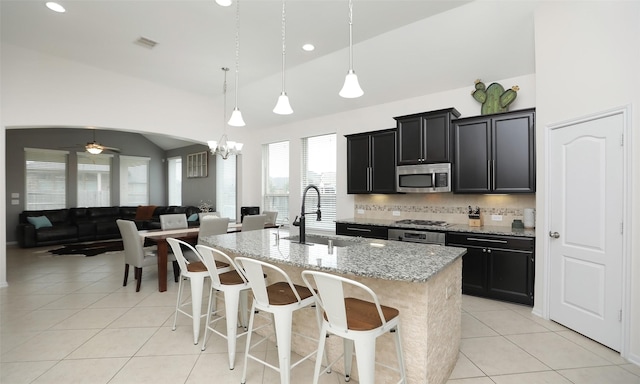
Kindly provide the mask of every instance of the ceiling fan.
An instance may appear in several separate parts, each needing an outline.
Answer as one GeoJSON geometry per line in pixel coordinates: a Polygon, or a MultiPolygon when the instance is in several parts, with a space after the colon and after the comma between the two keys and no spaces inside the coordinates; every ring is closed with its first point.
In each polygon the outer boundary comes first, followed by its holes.
{"type": "Polygon", "coordinates": [[[107,151],[118,152],[119,154],[120,150],[120,149],[114,147],[110,147],[102,145],[96,141],[95,136],[95,130],[93,130],[93,141],[89,142],[85,145],[85,149],[88,153],[93,154],[99,154],[106,150],[107,151]]]}

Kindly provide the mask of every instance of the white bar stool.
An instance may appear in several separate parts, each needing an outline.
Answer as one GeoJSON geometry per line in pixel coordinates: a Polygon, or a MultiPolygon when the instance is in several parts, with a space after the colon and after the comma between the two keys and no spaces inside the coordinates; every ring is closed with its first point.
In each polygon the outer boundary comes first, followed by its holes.
{"type": "MultiPolygon", "coordinates": [[[[178,313],[181,313],[191,318],[193,323],[193,330],[194,344],[198,344],[201,318],[207,315],[202,315],[202,300],[204,288],[204,279],[210,276],[207,268],[202,261],[190,261],[185,258],[182,249],[183,246],[197,256],[197,250],[187,242],[173,238],[168,238],[167,240],[180,267],[180,276],[176,306],[172,328],[175,332],[178,313]],[[190,303],[186,300],[182,303],[183,285],[183,280],[189,279],[191,291],[191,314],[185,311],[181,308],[190,303]]],[[[222,271],[229,271],[231,267],[221,265],[222,271]]]]}
{"type": "Polygon", "coordinates": [[[209,298],[205,331],[201,351],[205,350],[206,346],[208,330],[226,339],[228,346],[229,368],[234,370],[237,338],[246,334],[247,332],[238,333],[238,311],[240,315],[240,322],[243,327],[247,328],[248,310],[248,300],[247,295],[250,287],[245,277],[239,273],[235,264],[229,256],[219,250],[200,244],[196,246],[197,251],[208,271],[211,279],[211,290],[209,298]],[[216,315],[221,311],[213,309],[218,290],[224,294],[225,314],[212,320],[211,315],[216,315]],[[215,323],[226,318],[226,334],[214,329],[215,323]],[[225,272],[216,267],[216,262],[229,264],[232,269],[225,272]]]}
{"type": "MultiPolygon", "coordinates": [[[[247,363],[250,358],[280,373],[281,384],[290,384],[290,371],[304,361],[315,355],[316,350],[292,364],[291,357],[292,324],[293,312],[315,304],[315,299],[312,293],[307,287],[294,284],[286,273],[281,269],[273,265],[258,260],[241,257],[236,257],[235,262],[244,272],[250,284],[254,298],[250,314],[249,325],[242,378],[241,383],[246,384],[247,363]],[[256,310],[272,314],[278,351],[279,366],[276,367],[250,354],[251,349],[265,341],[267,336],[251,346],[252,333],[258,329],[253,329],[256,310]],[[267,273],[279,280],[283,280],[267,286],[264,278],[267,273]]],[[[320,324],[318,307],[316,313],[318,324],[320,324]]]]}
{"type": "MultiPolygon", "coordinates": [[[[353,348],[355,343],[356,357],[360,384],[375,384],[375,349],[376,339],[389,331],[394,335],[398,362],[398,368],[384,365],[390,369],[399,372],[400,378],[399,383],[406,383],[406,376],[401,344],[399,313],[397,309],[380,305],[377,296],[372,290],[362,283],[339,276],[317,271],[302,271],[302,277],[306,285],[317,299],[319,305],[324,312],[319,340],[318,354],[323,353],[327,334],[330,333],[342,338],[344,342],[344,360],[346,381],[349,381],[351,373],[353,348]],[[345,296],[343,285],[350,285],[366,295],[370,301],[345,296]],[[313,288],[310,279],[314,280],[317,288],[317,293],[313,288]]],[[[321,372],[321,360],[316,360],[313,384],[317,384],[321,373],[329,371],[332,366],[339,358],[332,362],[321,372]]]]}

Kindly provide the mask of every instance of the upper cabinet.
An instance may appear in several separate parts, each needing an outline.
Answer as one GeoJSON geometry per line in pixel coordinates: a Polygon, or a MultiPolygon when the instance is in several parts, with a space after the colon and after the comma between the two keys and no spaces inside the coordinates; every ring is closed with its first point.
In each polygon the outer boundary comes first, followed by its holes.
{"type": "Polygon", "coordinates": [[[440,110],[398,117],[393,118],[397,121],[397,129],[398,139],[397,144],[398,152],[397,165],[403,165],[450,162],[452,161],[452,145],[451,120],[460,116],[460,113],[454,108],[440,110]]]}
{"type": "Polygon", "coordinates": [[[377,131],[351,135],[346,135],[347,141],[347,194],[386,193],[396,193],[396,129],[377,131]]]}
{"type": "Polygon", "coordinates": [[[453,120],[454,142],[455,157],[453,167],[453,174],[454,178],[453,189],[455,193],[535,193],[535,109],[527,109],[499,114],[480,116],[453,120]]]}

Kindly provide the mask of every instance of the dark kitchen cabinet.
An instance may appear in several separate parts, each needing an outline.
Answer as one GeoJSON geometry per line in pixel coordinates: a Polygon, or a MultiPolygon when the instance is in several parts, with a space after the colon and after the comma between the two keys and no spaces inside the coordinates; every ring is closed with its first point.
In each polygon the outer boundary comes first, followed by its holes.
{"type": "Polygon", "coordinates": [[[345,136],[347,140],[347,194],[384,193],[396,193],[396,129],[385,130],[345,136]]]}
{"type": "Polygon", "coordinates": [[[535,113],[533,109],[504,113],[453,120],[454,141],[453,188],[454,193],[535,193],[535,113]]]}
{"type": "Polygon", "coordinates": [[[471,233],[456,233],[448,232],[446,245],[468,248],[467,253],[463,256],[462,289],[464,294],[479,296],[529,305],[533,305],[534,293],[534,238],[487,235],[482,235],[471,233]]]}
{"type": "Polygon", "coordinates": [[[398,165],[405,165],[429,163],[447,163],[452,161],[452,147],[451,120],[460,116],[460,113],[454,108],[440,110],[404,116],[396,117],[398,136],[398,165]]]}

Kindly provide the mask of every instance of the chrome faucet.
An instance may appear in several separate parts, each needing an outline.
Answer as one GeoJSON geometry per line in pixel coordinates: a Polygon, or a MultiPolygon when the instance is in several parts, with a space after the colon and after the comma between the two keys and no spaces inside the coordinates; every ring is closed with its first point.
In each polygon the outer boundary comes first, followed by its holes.
{"type": "Polygon", "coordinates": [[[321,221],[321,217],[320,202],[320,192],[317,186],[313,185],[308,185],[303,192],[301,212],[299,219],[298,219],[297,215],[292,225],[300,227],[299,242],[301,244],[306,244],[306,233],[305,214],[316,214],[317,218],[317,221],[321,221]],[[318,198],[317,210],[314,212],[305,212],[305,201],[308,190],[313,188],[317,192],[318,198]]]}

